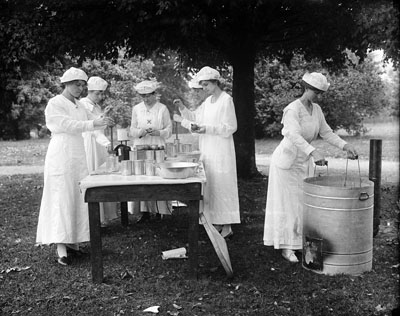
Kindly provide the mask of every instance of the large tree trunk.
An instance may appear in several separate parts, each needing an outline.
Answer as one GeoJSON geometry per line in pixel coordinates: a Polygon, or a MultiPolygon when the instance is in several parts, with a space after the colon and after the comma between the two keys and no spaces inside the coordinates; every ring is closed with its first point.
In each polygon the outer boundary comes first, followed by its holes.
{"type": "Polygon", "coordinates": [[[233,68],[233,96],[238,124],[238,129],[234,136],[237,164],[237,169],[238,177],[243,178],[251,178],[260,174],[256,168],[255,153],[255,142],[254,119],[255,115],[254,92],[254,74],[255,52],[251,47],[242,46],[235,50],[231,57],[231,61],[233,68]]]}

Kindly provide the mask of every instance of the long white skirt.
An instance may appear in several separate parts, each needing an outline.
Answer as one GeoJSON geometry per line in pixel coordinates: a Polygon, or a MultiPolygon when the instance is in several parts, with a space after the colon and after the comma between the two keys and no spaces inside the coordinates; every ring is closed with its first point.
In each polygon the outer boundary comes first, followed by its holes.
{"type": "Polygon", "coordinates": [[[282,169],[278,167],[272,162],[270,166],[266,207],[265,215],[264,234],[263,238],[265,246],[274,246],[275,249],[302,249],[303,202],[303,181],[309,174],[310,161],[300,162],[296,161],[289,169],[282,169]]]}

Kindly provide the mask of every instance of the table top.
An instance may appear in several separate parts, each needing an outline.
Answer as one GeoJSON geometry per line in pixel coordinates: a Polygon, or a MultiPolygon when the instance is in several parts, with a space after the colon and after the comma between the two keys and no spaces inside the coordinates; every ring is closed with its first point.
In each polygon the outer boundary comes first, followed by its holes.
{"type": "Polygon", "coordinates": [[[197,173],[193,177],[189,177],[184,179],[166,179],[159,176],[135,175],[126,176],[122,175],[120,171],[118,172],[106,172],[105,165],[105,163],[93,173],[87,176],[81,180],[79,184],[81,189],[82,193],[85,194],[86,189],[94,187],[110,186],[133,185],[141,185],[164,184],[179,184],[198,183],[202,183],[202,184],[206,182],[206,178],[203,166],[200,166],[197,173]]]}

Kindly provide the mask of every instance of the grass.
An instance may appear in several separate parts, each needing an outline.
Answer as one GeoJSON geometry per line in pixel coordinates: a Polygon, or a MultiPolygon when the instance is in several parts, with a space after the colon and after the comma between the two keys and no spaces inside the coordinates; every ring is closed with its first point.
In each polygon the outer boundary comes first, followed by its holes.
{"type": "MultiPolygon", "coordinates": [[[[199,281],[186,280],[187,260],[165,261],[161,259],[161,251],[181,247],[187,247],[187,215],[184,208],[169,217],[143,225],[133,224],[125,228],[115,221],[103,234],[105,282],[99,285],[91,282],[90,256],[75,259],[71,266],[62,267],[55,262],[55,246],[34,247],[37,220],[43,182],[42,174],[0,177],[0,207],[2,214],[0,218],[0,280],[2,288],[0,295],[0,315],[143,315],[142,310],[153,305],[161,306],[159,315],[324,315],[390,315],[390,310],[398,305],[398,238],[395,227],[398,210],[396,203],[398,196],[398,187],[394,185],[385,185],[382,190],[382,216],[381,232],[374,240],[373,270],[358,276],[342,275],[332,276],[320,275],[303,269],[300,264],[291,264],[283,260],[279,252],[262,245],[264,210],[267,183],[265,178],[252,181],[239,181],[240,202],[242,223],[234,227],[235,234],[228,244],[232,264],[235,275],[233,279],[228,279],[203,229],[200,230],[199,281]],[[8,268],[26,268],[26,270],[6,272],[8,268]]],[[[90,251],[90,245],[84,247],[90,251]]]]}
{"type": "MultiPolygon", "coordinates": [[[[99,285],[91,282],[90,255],[74,259],[72,266],[62,267],[55,262],[55,246],[35,247],[36,228],[43,185],[43,174],[0,176],[0,315],[146,315],[142,309],[155,305],[161,305],[159,315],[195,316],[288,315],[390,315],[392,309],[399,305],[399,237],[398,233],[399,213],[399,189],[397,183],[382,183],[381,226],[373,246],[373,270],[358,276],[344,275],[329,276],[317,274],[303,269],[300,264],[291,264],[283,260],[279,251],[263,246],[262,240],[267,179],[239,180],[240,210],[242,223],[233,227],[235,233],[228,245],[234,273],[234,279],[228,279],[204,230],[200,228],[199,281],[186,280],[187,260],[165,261],[161,259],[161,251],[187,246],[187,214],[184,208],[161,220],[142,225],[132,224],[128,227],[121,227],[118,221],[112,223],[102,234],[104,261],[105,282],[99,285]]],[[[0,147],[1,165],[33,164],[42,164],[47,147],[48,139],[17,142],[2,142],[0,147]]],[[[391,133],[382,133],[384,147],[390,143],[391,150],[383,152],[385,159],[397,159],[394,140],[391,133]]],[[[275,147],[272,141],[262,143],[258,141],[256,145],[257,152],[271,153],[275,147]]],[[[348,137],[348,140],[362,145],[364,153],[368,152],[368,139],[377,135],[368,135],[363,138],[348,137]]],[[[90,245],[86,243],[85,248],[90,252],[90,245]]]]}

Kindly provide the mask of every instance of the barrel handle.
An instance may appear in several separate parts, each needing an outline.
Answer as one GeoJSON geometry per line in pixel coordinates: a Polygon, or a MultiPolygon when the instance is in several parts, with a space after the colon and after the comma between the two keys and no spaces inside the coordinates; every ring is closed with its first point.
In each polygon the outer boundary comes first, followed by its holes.
{"type": "Polygon", "coordinates": [[[347,157],[346,164],[346,171],[345,176],[344,187],[346,187],[347,177],[348,163],[349,159],[353,160],[357,160],[358,164],[358,169],[360,184],[360,188],[362,185],[361,175],[360,168],[360,164],[359,159],[357,154],[356,156],[353,157],[355,158],[351,158],[347,157]]]}
{"type": "Polygon", "coordinates": [[[362,201],[368,200],[369,198],[369,194],[366,192],[361,192],[359,196],[359,200],[362,201]]]}
{"type": "Polygon", "coordinates": [[[317,165],[320,166],[326,166],[327,170],[327,174],[326,174],[328,177],[328,161],[325,160],[323,164],[320,164],[314,163],[314,178],[316,174],[316,171],[317,165]]]}

